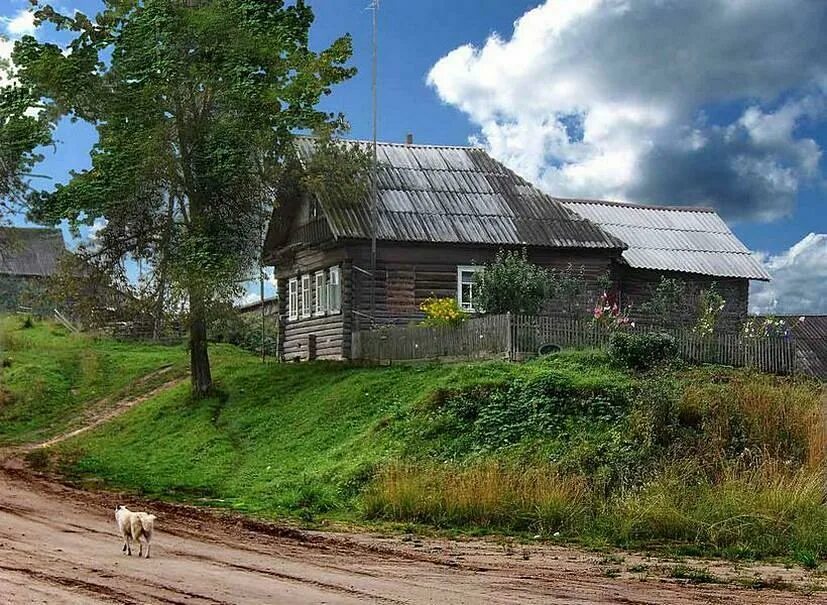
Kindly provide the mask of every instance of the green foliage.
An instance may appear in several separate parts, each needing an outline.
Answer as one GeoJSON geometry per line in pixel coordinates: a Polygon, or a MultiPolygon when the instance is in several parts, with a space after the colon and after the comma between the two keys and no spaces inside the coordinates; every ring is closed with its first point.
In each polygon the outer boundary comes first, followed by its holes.
{"type": "Polygon", "coordinates": [[[372,155],[367,146],[352,142],[338,140],[322,129],[314,139],[314,149],[310,157],[299,159],[293,156],[287,164],[280,181],[280,190],[277,195],[278,199],[285,199],[296,194],[295,185],[297,181],[305,195],[320,200],[324,207],[341,208],[355,207],[370,194],[371,182],[372,155]]]}
{"type": "Polygon", "coordinates": [[[661,276],[659,283],[649,298],[641,307],[642,311],[652,316],[665,325],[675,323],[677,317],[686,304],[687,287],[684,281],[680,279],[661,276]]]}
{"type": "Polygon", "coordinates": [[[415,419],[408,439],[410,443],[409,455],[448,460],[462,459],[468,456],[506,451],[510,448],[575,432],[584,427],[594,428],[599,425],[609,425],[623,416],[625,408],[629,405],[627,379],[622,375],[604,367],[596,370],[563,356],[543,368],[537,375],[441,394],[438,403],[430,407],[424,415],[415,419]]]}
{"type": "Polygon", "coordinates": [[[498,251],[493,262],[484,266],[484,270],[475,274],[475,304],[487,313],[498,314],[509,312],[517,314],[538,314],[547,296],[550,283],[550,275],[546,270],[528,261],[527,250],[521,251],[498,251]]]}
{"type": "Polygon", "coordinates": [[[610,335],[608,351],[610,358],[621,366],[636,370],[649,370],[659,365],[673,363],[678,358],[678,349],[674,336],[667,333],[637,333],[616,331],[610,335]]]}
{"type": "MultiPolygon", "coordinates": [[[[591,310],[587,306],[587,291],[584,267],[576,268],[570,263],[564,270],[551,272],[551,280],[549,288],[549,295],[554,301],[556,309],[572,317],[581,317],[591,310]]],[[[605,284],[605,278],[601,278],[601,282],[605,284]]]]}
{"type": "Polygon", "coordinates": [[[35,151],[40,146],[48,144],[51,137],[51,128],[45,113],[33,113],[30,109],[37,109],[38,100],[32,89],[16,80],[11,66],[0,59],[0,81],[6,79],[10,82],[0,88],[0,220],[4,219],[9,212],[19,209],[19,204],[26,190],[26,180],[33,168],[43,157],[35,151]]]}
{"type": "Polygon", "coordinates": [[[461,324],[467,318],[467,314],[459,306],[455,298],[451,297],[442,298],[430,297],[421,302],[420,308],[426,315],[425,319],[422,321],[422,325],[430,327],[455,327],[461,324]]]}
{"type": "Polygon", "coordinates": [[[211,324],[211,336],[213,340],[234,345],[247,351],[260,355],[263,347],[266,355],[272,357],[277,355],[278,332],[279,328],[277,318],[273,316],[265,316],[263,323],[260,312],[239,313],[233,309],[229,309],[215,318],[211,324]]]}
{"type": "Polygon", "coordinates": [[[191,4],[163,0],[131,1],[105,0],[101,12],[91,18],[79,12],[64,16],[47,4],[39,3],[35,19],[72,32],[71,53],[64,53],[61,46],[26,36],[16,43],[14,55],[20,81],[44,102],[47,114],[54,120],[67,116],[84,120],[96,127],[99,139],[91,152],[91,168],[73,174],[69,183],[30,196],[31,217],[42,222],[68,221],[73,228],[103,216],[109,222],[98,234],[97,259],[113,273],[126,257],[145,262],[160,292],[169,287],[188,296],[194,380],[202,394],[209,390],[210,382],[204,325],[213,301],[232,299],[259,259],[262,223],[266,217],[295,130],[330,130],[345,124],[343,118],[317,110],[318,103],[336,85],[356,73],[346,65],[352,52],[350,37],[341,37],[319,53],[309,50],[309,35],[314,13],[307,4],[265,0],[219,0],[191,4]]]}
{"type": "Polygon", "coordinates": [[[718,292],[716,283],[714,281],[709,287],[701,293],[698,304],[698,314],[694,331],[703,336],[707,336],[714,333],[718,323],[721,313],[725,307],[726,302],[722,295],[718,292]]]}

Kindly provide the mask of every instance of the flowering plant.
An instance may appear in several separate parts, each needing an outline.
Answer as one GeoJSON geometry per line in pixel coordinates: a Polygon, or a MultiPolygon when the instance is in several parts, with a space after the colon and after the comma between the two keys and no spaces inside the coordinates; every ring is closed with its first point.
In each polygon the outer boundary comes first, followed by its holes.
{"type": "Polygon", "coordinates": [[[451,297],[439,298],[432,296],[423,301],[420,306],[420,310],[426,314],[426,318],[423,320],[422,325],[433,327],[446,326],[456,326],[462,323],[467,317],[467,313],[460,308],[455,298],[451,297]]]}
{"type": "Polygon", "coordinates": [[[629,319],[629,308],[621,309],[615,297],[604,291],[598,299],[594,307],[592,321],[599,326],[612,330],[627,327],[635,327],[635,323],[629,319]]]}
{"type": "Polygon", "coordinates": [[[700,297],[697,322],[694,328],[694,332],[703,336],[708,336],[714,333],[720,315],[726,305],[726,301],[723,297],[717,290],[717,286],[714,281],[708,289],[702,292],[700,297]]]}
{"type": "MultiPolygon", "coordinates": [[[[759,317],[755,316],[750,318],[744,323],[742,331],[743,336],[747,338],[778,337],[789,338],[792,334],[792,326],[785,319],[772,316],[764,317],[759,317]]],[[[804,317],[798,319],[799,323],[804,321],[804,317]]]]}

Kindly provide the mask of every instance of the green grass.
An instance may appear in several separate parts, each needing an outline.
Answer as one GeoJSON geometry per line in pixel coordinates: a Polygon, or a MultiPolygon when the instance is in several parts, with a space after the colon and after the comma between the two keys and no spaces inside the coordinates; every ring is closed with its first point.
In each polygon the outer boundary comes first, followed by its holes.
{"type": "MultiPolygon", "coordinates": [[[[201,502],[261,516],[419,524],[455,531],[523,534],[602,545],[661,548],[669,551],[739,558],[781,556],[807,567],[817,567],[827,556],[827,514],[824,471],[827,454],[826,392],[820,384],[722,368],[661,369],[645,375],[614,368],[605,354],[589,351],[570,352],[521,364],[498,362],[372,367],[336,363],[262,364],[255,356],[226,345],[211,347],[218,394],[206,399],[192,399],[187,384],[165,392],[96,429],[54,447],[44,462],[81,481],[89,480],[155,497],[201,502]]],[[[37,347],[51,352],[40,365],[64,376],[64,413],[87,398],[128,385],[126,371],[139,374],[184,351],[93,341],[79,343],[52,327],[13,332],[13,338],[43,339],[37,347]],[[80,352],[92,349],[107,367],[120,366],[118,378],[76,369],[80,352]]],[[[36,411],[27,436],[49,421],[39,389],[33,389],[26,405],[36,411]]]]}
{"type": "Polygon", "coordinates": [[[44,322],[36,322],[30,327],[25,327],[25,319],[19,316],[0,316],[0,362],[3,366],[0,376],[0,446],[44,440],[72,426],[87,406],[104,398],[128,395],[136,380],[172,363],[175,367],[166,377],[183,374],[186,364],[186,353],[182,347],[164,347],[118,343],[113,341],[72,334],[63,328],[44,322]]]}
{"type": "Polygon", "coordinates": [[[191,399],[186,385],[166,393],[89,434],[61,446],[63,456],[72,461],[71,471],[82,476],[104,477],[109,484],[156,496],[206,499],[257,514],[313,514],[333,511],[352,516],[356,498],[379,464],[398,455],[406,447],[396,430],[403,424],[408,432],[418,430],[408,419],[440,393],[477,385],[497,385],[515,377],[529,377],[541,371],[537,365],[514,365],[498,362],[463,365],[436,365],[365,368],[332,363],[263,365],[248,353],[228,351],[215,365],[214,372],[220,395],[202,400],[191,399]]]}

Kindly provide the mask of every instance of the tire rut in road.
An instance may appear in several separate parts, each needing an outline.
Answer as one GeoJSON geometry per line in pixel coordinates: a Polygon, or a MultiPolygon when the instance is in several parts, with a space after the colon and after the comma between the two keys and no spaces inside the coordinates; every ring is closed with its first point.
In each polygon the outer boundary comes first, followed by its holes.
{"type": "Polygon", "coordinates": [[[367,598],[374,602],[389,605],[407,605],[407,602],[366,592],[332,583],[324,582],[278,571],[224,561],[204,555],[174,551],[177,556],[194,560],[210,563],[217,566],[275,578],[321,589],[330,592],[334,592],[356,597],[367,598]]]}

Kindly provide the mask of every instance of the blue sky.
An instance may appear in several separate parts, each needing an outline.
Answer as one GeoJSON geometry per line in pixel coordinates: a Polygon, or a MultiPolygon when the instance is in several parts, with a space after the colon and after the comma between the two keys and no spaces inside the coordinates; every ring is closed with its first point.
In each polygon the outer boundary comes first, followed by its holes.
{"type": "MultiPolygon", "coordinates": [[[[827,141],[827,21],[827,3],[800,0],[661,2],[653,0],[417,0],[382,0],[380,14],[380,139],[402,141],[409,131],[419,143],[464,144],[473,141],[552,194],[680,205],[713,205],[747,246],[760,253],[777,279],[771,286],[754,287],[753,308],[770,311],[827,313],[827,197],[822,150],[827,141]]],[[[360,73],[324,101],[325,109],[345,112],[356,138],[370,138],[371,15],[367,0],[318,0],[310,3],[318,16],[311,35],[317,49],[347,31],[354,37],[354,63],[360,73]]],[[[57,134],[62,143],[37,171],[64,181],[69,169],[85,168],[94,134],[87,126],[64,124],[57,134]]],[[[25,32],[24,0],[0,0],[0,31],[12,37],[25,32]]],[[[61,0],[71,8],[94,13],[97,0],[61,0]]]]}

